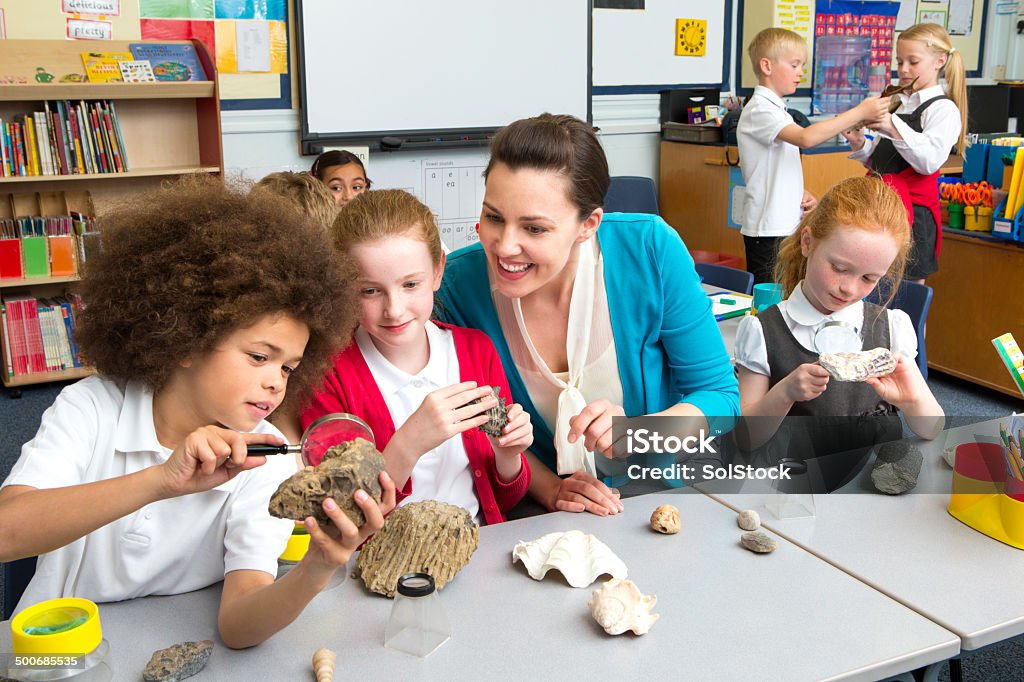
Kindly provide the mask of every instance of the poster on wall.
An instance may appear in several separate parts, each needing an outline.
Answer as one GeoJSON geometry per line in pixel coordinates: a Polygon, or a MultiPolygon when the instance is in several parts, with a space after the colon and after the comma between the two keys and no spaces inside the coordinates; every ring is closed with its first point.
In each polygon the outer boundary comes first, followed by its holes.
{"type": "Polygon", "coordinates": [[[113,40],[113,22],[100,20],[76,19],[70,18],[66,20],[66,37],[70,39],[83,40],[113,40]]]}
{"type": "Polygon", "coordinates": [[[774,13],[772,26],[793,31],[801,36],[809,47],[807,60],[799,87],[807,87],[810,83],[810,76],[809,67],[813,60],[813,49],[814,19],[813,0],[777,0],[774,4],[774,13]]]}
{"type": "Polygon", "coordinates": [[[87,14],[105,16],[120,16],[121,12],[120,4],[120,0],[62,0],[62,12],[70,14],[87,14]]]}
{"type": "Polygon", "coordinates": [[[947,22],[947,29],[951,35],[956,35],[967,36],[971,34],[973,26],[974,5],[972,0],[950,0],[948,17],[947,22]]]}

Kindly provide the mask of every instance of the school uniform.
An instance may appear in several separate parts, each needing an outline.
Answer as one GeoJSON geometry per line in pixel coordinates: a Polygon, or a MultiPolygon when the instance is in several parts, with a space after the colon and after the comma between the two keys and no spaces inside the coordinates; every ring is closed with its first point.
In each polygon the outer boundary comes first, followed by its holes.
{"type": "MultiPolygon", "coordinates": [[[[334,364],[309,406],[301,414],[303,429],[321,415],[332,412],[346,412],[362,417],[372,429],[377,447],[383,450],[399,427],[419,408],[426,396],[436,390],[465,381],[475,381],[480,385],[496,386],[509,405],[512,401],[508,384],[493,344],[483,333],[435,322],[425,325],[430,351],[428,363],[419,373],[410,374],[396,367],[380,354],[366,330],[357,329],[354,343],[335,357],[334,364]]],[[[513,481],[503,482],[498,475],[492,446],[484,433],[474,428],[448,440],[419,458],[405,486],[396,492],[399,505],[415,501],[432,499],[463,507],[480,523],[492,524],[504,521],[508,511],[525,496],[530,484],[530,469],[525,457],[520,455],[521,471],[513,481]]]]}
{"type": "Polygon", "coordinates": [[[909,96],[900,94],[901,105],[891,120],[903,139],[896,140],[879,133],[875,139],[867,138],[864,147],[850,156],[866,164],[873,170],[883,175],[904,201],[912,229],[912,241],[905,277],[914,280],[923,279],[937,271],[942,236],[937,180],[940,169],[958,140],[961,129],[960,110],[945,94],[940,84],[913,93],[909,96]]]}
{"type": "Polygon", "coordinates": [[[742,171],[746,187],[746,199],[741,228],[746,252],[747,270],[753,273],[757,283],[773,281],[772,271],[779,240],[794,232],[802,216],[801,205],[804,187],[799,148],[780,139],[778,135],[785,127],[796,124],[781,97],[767,87],[757,86],[742,111],[737,127],[737,140],[742,171]]]}
{"type": "MultiPolygon", "coordinates": [[[[259,570],[276,577],[278,556],[282,553],[295,524],[269,516],[266,504],[281,482],[297,470],[292,457],[270,457],[264,466],[241,473],[215,489],[151,503],[60,548],[39,556],[36,572],[15,610],[56,597],[82,597],[98,602],[118,601],[151,595],[167,595],[193,591],[218,582],[231,570],[259,570]]],[[[43,415],[37,436],[22,447],[22,454],[2,486],[25,485],[45,490],[88,483],[123,476],[166,462],[172,452],[158,442],[153,420],[153,391],[138,381],[125,384],[96,375],[66,387],[43,415]]],[[[279,430],[262,420],[252,432],[280,435],[279,430]]]]}

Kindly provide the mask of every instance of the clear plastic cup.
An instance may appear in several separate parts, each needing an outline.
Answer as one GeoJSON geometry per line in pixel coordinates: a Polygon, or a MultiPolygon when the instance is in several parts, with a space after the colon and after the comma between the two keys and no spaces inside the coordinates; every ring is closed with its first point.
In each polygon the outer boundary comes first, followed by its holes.
{"type": "Polygon", "coordinates": [[[436,592],[433,578],[425,573],[408,573],[399,578],[394,603],[385,633],[384,643],[385,647],[420,657],[426,657],[450,639],[451,631],[448,619],[436,592]]]}

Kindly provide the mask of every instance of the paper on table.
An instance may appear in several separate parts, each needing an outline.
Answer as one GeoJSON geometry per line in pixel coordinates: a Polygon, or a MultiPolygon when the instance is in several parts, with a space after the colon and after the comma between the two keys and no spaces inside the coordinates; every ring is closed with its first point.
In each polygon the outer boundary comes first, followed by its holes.
{"type": "Polygon", "coordinates": [[[718,292],[708,295],[712,302],[712,311],[718,321],[746,314],[752,308],[752,297],[743,294],[728,292],[718,292]]]}

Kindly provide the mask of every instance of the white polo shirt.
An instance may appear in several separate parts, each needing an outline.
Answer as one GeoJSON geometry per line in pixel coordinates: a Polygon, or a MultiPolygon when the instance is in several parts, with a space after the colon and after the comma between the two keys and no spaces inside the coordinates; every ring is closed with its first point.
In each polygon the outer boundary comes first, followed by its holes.
{"type": "MultiPolygon", "coordinates": [[[[199,589],[222,580],[227,572],[241,569],[260,570],[276,576],[278,558],[286,544],[294,522],[270,517],[267,503],[279,484],[297,470],[293,457],[268,457],[266,465],[240,474],[216,489],[152,503],[59,549],[40,556],[35,574],[18,605],[18,611],[40,601],[60,597],[84,597],[100,603],[153,595],[177,594],[199,589]]],[[[96,375],[66,387],[44,413],[36,437],[22,447],[22,454],[2,486],[21,485],[50,489],[98,481],[125,475],[165,462],[172,452],[158,442],[153,421],[153,392],[138,381],[126,385],[96,375]]],[[[264,421],[253,432],[280,434],[276,428],[264,421]]]]}
{"type": "MultiPolygon", "coordinates": [[[[864,307],[863,301],[858,301],[830,315],[824,315],[809,302],[802,291],[802,286],[798,285],[788,299],[777,304],[783,319],[795,338],[801,346],[810,351],[815,351],[814,336],[825,323],[832,321],[841,321],[852,325],[859,330],[863,329],[864,307]]],[[[735,348],[735,363],[757,374],[771,376],[762,324],[756,316],[749,315],[741,319],[737,332],[735,348]]],[[[917,356],[917,336],[907,312],[892,308],[888,314],[889,325],[890,349],[912,360],[917,356]]]]}
{"type": "MultiPolygon", "coordinates": [[[[412,375],[393,365],[375,347],[368,333],[360,327],[355,334],[357,344],[386,403],[396,429],[400,428],[419,407],[428,394],[438,389],[460,383],[459,365],[453,337],[450,332],[429,323],[425,325],[430,353],[427,364],[419,373],[412,375]]],[[[462,507],[479,523],[483,522],[475,492],[473,475],[461,435],[456,435],[420,457],[412,471],[412,494],[402,501],[401,505],[416,501],[436,500],[462,507]]]]}
{"type": "Polygon", "coordinates": [[[737,127],[737,136],[741,168],[746,185],[746,200],[741,230],[742,235],[754,237],[785,236],[793,233],[802,216],[800,205],[803,197],[804,187],[799,148],[778,138],[778,134],[787,126],[795,124],[782,99],[767,87],[757,86],[742,111],[737,127]]]}

